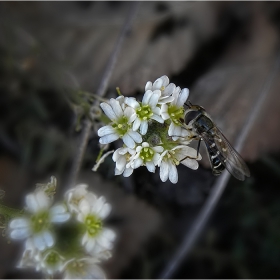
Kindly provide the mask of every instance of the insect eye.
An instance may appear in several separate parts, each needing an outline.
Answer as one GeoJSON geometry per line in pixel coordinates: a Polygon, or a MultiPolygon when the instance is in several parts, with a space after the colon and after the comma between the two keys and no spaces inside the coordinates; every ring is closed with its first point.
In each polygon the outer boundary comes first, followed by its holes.
{"type": "Polygon", "coordinates": [[[192,112],[188,112],[185,116],[185,123],[187,124],[192,120],[197,117],[200,113],[201,112],[195,111],[190,111],[192,112]]]}

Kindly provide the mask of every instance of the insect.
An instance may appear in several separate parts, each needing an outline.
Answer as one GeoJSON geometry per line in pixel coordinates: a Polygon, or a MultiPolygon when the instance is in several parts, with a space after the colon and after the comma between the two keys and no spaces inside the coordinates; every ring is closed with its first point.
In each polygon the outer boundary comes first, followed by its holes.
{"type": "Polygon", "coordinates": [[[250,176],[250,172],[246,164],[237,151],[233,148],[229,142],[212,120],[203,107],[196,105],[192,105],[189,101],[185,104],[188,108],[185,112],[185,118],[184,122],[187,128],[194,132],[195,136],[199,141],[197,151],[199,151],[200,143],[202,139],[206,146],[213,173],[215,175],[220,175],[225,168],[236,178],[243,181],[245,178],[250,176]]]}

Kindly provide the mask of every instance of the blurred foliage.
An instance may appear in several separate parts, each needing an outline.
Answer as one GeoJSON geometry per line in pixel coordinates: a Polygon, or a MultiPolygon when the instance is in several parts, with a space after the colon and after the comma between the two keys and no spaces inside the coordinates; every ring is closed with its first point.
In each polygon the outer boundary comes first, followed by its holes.
{"type": "Polygon", "coordinates": [[[48,89],[41,85],[37,78],[32,75],[29,70],[20,66],[11,52],[7,53],[3,48],[0,52],[1,61],[0,68],[1,79],[0,84],[0,149],[2,153],[12,156],[19,160],[23,166],[27,167],[36,172],[45,172],[48,170],[55,170],[56,174],[60,174],[68,167],[73,157],[76,147],[75,132],[81,129],[82,121],[86,118],[92,119],[91,116],[100,114],[100,111],[90,113],[90,105],[95,98],[92,94],[79,90],[66,89],[57,88],[54,84],[50,84],[48,89]]]}

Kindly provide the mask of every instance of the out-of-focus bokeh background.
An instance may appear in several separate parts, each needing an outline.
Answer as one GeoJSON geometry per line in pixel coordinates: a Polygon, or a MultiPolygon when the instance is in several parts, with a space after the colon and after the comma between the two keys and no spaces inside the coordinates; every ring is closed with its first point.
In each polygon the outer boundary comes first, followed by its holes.
{"type": "MultiPolygon", "coordinates": [[[[231,179],[201,237],[189,257],[174,273],[173,278],[280,278],[280,94],[280,70],[273,70],[279,55],[280,2],[158,2],[141,2],[130,33],[126,36],[105,97],[116,97],[115,89],[118,85],[125,96],[135,96],[141,100],[146,82],[152,81],[165,74],[177,85],[190,88],[190,101],[205,107],[233,145],[266,82],[272,80],[269,92],[251,129],[241,152],[251,171],[251,177],[243,182],[231,179]]],[[[33,190],[35,183],[47,182],[51,175],[56,176],[60,185],[65,184],[79,143],[80,130],[87,107],[82,105],[86,98],[84,92],[96,93],[106,65],[131,6],[131,2],[0,2],[0,188],[5,190],[4,204],[13,207],[22,207],[26,193],[33,190]]],[[[106,197],[114,208],[107,223],[119,233],[111,259],[103,264],[109,278],[154,278],[160,275],[193,222],[206,199],[216,178],[212,175],[205,151],[202,147],[203,159],[198,170],[194,171],[179,165],[179,182],[175,185],[160,182],[158,171],[154,174],[148,172],[145,167],[137,169],[130,178],[114,177],[114,164],[109,156],[96,174],[91,171],[99,151],[98,136],[92,131],[78,182],[89,183],[91,190],[106,197]]],[[[37,278],[41,275],[28,271],[18,271],[14,267],[21,249],[16,243],[9,244],[1,237],[0,278],[37,278]]],[[[110,147],[116,148],[117,142],[110,147]]]]}

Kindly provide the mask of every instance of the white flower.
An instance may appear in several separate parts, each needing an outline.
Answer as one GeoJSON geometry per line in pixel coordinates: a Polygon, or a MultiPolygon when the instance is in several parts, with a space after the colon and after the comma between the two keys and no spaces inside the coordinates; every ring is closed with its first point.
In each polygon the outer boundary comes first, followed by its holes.
{"type": "Polygon", "coordinates": [[[78,213],[79,211],[79,204],[81,200],[85,199],[93,202],[96,200],[96,196],[91,192],[87,191],[88,185],[84,184],[79,184],[73,188],[69,190],[65,193],[66,202],[69,210],[72,213],[78,213]]]}
{"type": "Polygon", "coordinates": [[[176,87],[175,84],[171,83],[169,85],[169,78],[165,75],[159,78],[153,83],[149,81],[147,83],[145,87],[145,91],[149,90],[156,91],[154,90],[159,90],[161,91],[161,95],[159,99],[159,104],[162,104],[173,101],[174,98],[171,96],[175,90],[176,87]]]}
{"type": "Polygon", "coordinates": [[[127,147],[131,148],[135,148],[135,143],[141,143],[142,139],[141,135],[137,132],[132,130],[131,123],[136,119],[135,110],[130,107],[124,107],[122,101],[122,97],[118,100],[111,98],[109,102],[110,104],[104,102],[100,104],[101,107],[106,115],[112,120],[112,124],[101,127],[98,131],[98,136],[101,137],[99,141],[102,144],[107,144],[112,142],[120,138],[121,138],[127,147]]]}
{"type": "Polygon", "coordinates": [[[164,122],[160,115],[160,109],[161,108],[157,107],[159,98],[160,98],[161,94],[160,90],[150,91],[152,90],[147,90],[144,95],[141,103],[138,103],[135,98],[130,97],[125,99],[126,104],[130,106],[135,109],[135,111],[132,116],[134,120],[133,125],[133,130],[136,131],[140,126],[140,132],[143,136],[147,133],[148,127],[148,122],[151,118],[152,119],[160,123],[164,122]]]}
{"type": "Polygon", "coordinates": [[[37,261],[37,268],[36,270],[42,271],[42,272],[52,278],[54,274],[62,271],[64,267],[65,262],[65,258],[64,258],[55,250],[49,250],[47,251],[39,254],[34,257],[37,261]]]}
{"type": "Polygon", "coordinates": [[[173,140],[177,140],[179,136],[184,136],[185,132],[185,130],[182,126],[181,121],[184,115],[184,108],[183,106],[186,101],[188,98],[189,94],[189,90],[185,87],[182,91],[180,87],[177,87],[173,94],[174,99],[171,103],[167,104],[163,104],[161,108],[161,115],[164,120],[171,119],[171,123],[169,127],[168,134],[168,135],[173,137],[173,140]]]}
{"type": "Polygon", "coordinates": [[[106,276],[103,270],[97,265],[98,261],[94,258],[87,257],[85,258],[75,259],[75,258],[68,261],[66,263],[64,267],[64,279],[106,279],[106,276]]]}
{"type": "Polygon", "coordinates": [[[194,149],[188,146],[182,145],[180,145],[170,150],[165,150],[161,155],[159,160],[160,172],[160,177],[163,182],[167,181],[168,178],[174,184],[178,182],[178,174],[176,166],[180,164],[181,163],[186,166],[194,170],[198,169],[198,165],[197,160],[198,160],[202,159],[200,153],[197,157],[197,151],[194,149]]]}
{"type": "Polygon", "coordinates": [[[77,218],[79,222],[83,223],[85,230],[81,243],[89,253],[93,256],[102,252],[103,251],[112,250],[112,243],[116,236],[114,232],[110,229],[104,228],[102,220],[106,218],[109,214],[111,210],[110,204],[106,203],[104,197],[96,198],[93,202],[86,199],[81,200],[79,204],[79,212],[77,218]]]}
{"type": "Polygon", "coordinates": [[[18,265],[17,264],[17,268],[28,268],[30,267],[35,268],[36,271],[40,270],[39,269],[39,265],[37,259],[37,255],[41,253],[40,252],[34,245],[31,239],[27,239],[25,243],[25,250],[24,250],[21,258],[18,265]]]}
{"type": "Polygon", "coordinates": [[[112,156],[114,162],[116,162],[115,173],[115,175],[118,175],[123,174],[124,177],[128,177],[132,174],[133,170],[133,169],[130,164],[132,157],[136,152],[136,150],[125,147],[123,148],[119,148],[114,152],[113,157],[112,156]]]}
{"type": "Polygon", "coordinates": [[[26,205],[27,203],[26,213],[28,214],[20,218],[12,219],[9,225],[10,237],[13,239],[17,239],[21,240],[24,239],[29,238],[31,243],[34,244],[34,248],[36,248],[41,251],[45,249],[54,245],[54,239],[53,235],[51,231],[51,223],[61,223],[67,221],[70,217],[70,213],[68,213],[66,207],[63,205],[57,205],[51,208],[50,208],[52,200],[46,195],[44,191],[39,190],[26,196],[26,205]]]}
{"type": "Polygon", "coordinates": [[[159,158],[160,160],[160,155],[159,153],[163,152],[164,148],[160,146],[150,147],[150,146],[147,142],[143,142],[142,145],[137,147],[136,150],[136,154],[132,157],[131,166],[134,170],[135,169],[143,165],[145,165],[150,172],[155,172],[155,168],[158,164],[159,158]]]}

